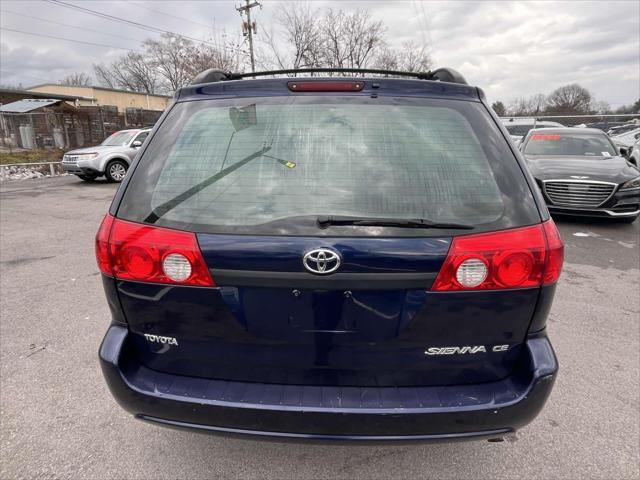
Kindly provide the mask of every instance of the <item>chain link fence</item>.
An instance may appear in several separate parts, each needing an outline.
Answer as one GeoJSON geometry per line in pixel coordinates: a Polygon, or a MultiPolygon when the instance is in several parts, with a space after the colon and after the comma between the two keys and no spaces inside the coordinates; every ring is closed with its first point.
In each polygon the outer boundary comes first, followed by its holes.
{"type": "Polygon", "coordinates": [[[635,125],[640,128],[640,112],[633,114],[617,114],[573,115],[545,115],[511,116],[504,116],[500,118],[507,124],[512,121],[516,121],[530,120],[533,125],[546,121],[559,123],[563,126],[597,128],[606,132],[613,128],[628,125],[635,125]]]}

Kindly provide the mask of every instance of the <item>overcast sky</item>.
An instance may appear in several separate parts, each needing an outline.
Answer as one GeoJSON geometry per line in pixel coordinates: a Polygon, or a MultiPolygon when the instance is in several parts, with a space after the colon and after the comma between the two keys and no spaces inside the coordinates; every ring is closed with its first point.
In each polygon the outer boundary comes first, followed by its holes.
{"type": "MultiPolygon", "coordinates": [[[[389,41],[393,46],[410,39],[429,44],[436,65],[454,67],[464,74],[469,82],[482,87],[491,101],[502,100],[507,102],[518,96],[549,92],[559,85],[576,82],[590,89],[598,100],[606,101],[614,107],[632,103],[640,97],[640,1],[491,2],[469,1],[442,2],[428,1],[363,1],[312,1],[313,6],[350,10],[366,7],[375,18],[385,21],[389,41]]],[[[21,84],[26,87],[39,83],[54,82],[71,73],[81,71],[92,74],[92,63],[112,61],[128,49],[138,49],[143,39],[160,35],[144,29],[109,20],[41,0],[0,0],[1,31],[0,36],[0,84],[21,84]],[[89,45],[45,37],[59,37],[101,45],[89,45]],[[39,34],[34,36],[6,29],[39,34]]],[[[151,26],[201,39],[214,34],[239,39],[240,20],[233,1],[91,1],[63,0],[69,3],[151,26]]],[[[271,14],[280,2],[273,0],[262,0],[264,9],[252,11],[260,29],[271,25],[271,14]]]]}

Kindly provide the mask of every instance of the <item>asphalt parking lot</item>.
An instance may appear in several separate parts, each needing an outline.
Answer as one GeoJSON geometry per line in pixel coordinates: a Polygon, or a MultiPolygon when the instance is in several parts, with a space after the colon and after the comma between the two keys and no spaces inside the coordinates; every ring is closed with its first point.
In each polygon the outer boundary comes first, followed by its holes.
{"type": "Polygon", "coordinates": [[[1,479],[27,478],[415,478],[640,478],[640,220],[631,225],[556,219],[566,244],[566,263],[547,328],[562,367],[553,393],[541,416],[506,443],[477,442],[374,446],[355,446],[277,443],[225,438],[160,428],[134,420],[116,405],[105,386],[97,360],[97,349],[110,319],[93,253],[93,237],[117,187],[103,182],[88,185],[73,177],[7,182],[0,185],[0,415],[1,419],[0,474],[1,479]]]}

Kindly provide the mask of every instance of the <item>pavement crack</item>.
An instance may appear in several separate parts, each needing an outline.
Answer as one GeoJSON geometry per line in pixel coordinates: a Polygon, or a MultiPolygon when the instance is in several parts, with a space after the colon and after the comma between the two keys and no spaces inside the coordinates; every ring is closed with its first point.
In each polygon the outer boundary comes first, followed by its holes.
{"type": "Polygon", "coordinates": [[[38,346],[35,344],[30,344],[29,348],[30,348],[31,352],[24,357],[28,358],[37,353],[46,349],[49,341],[45,341],[42,345],[38,346]]]}

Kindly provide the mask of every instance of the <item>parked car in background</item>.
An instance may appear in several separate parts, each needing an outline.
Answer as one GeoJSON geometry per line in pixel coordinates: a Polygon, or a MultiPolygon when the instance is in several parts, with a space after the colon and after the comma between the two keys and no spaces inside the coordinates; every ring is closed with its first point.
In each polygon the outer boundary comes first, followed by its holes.
{"type": "Polygon", "coordinates": [[[635,129],[625,131],[624,133],[616,134],[609,134],[611,139],[617,147],[619,149],[623,149],[623,155],[628,157],[630,151],[634,144],[640,137],[640,127],[633,128],[635,129]]]}
{"type": "Polygon", "coordinates": [[[573,215],[615,218],[628,223],[635,221],[640,213],[640,171],[626,160],[608,136],[599,129],[548,128],[529,132],[522,143],[521,149],[530,170],[543,193],[549,209],[552,213],[573,215]]]}
{"type": "Polygon", "coordinates": [[[637,123],[625,123],[625,124],[617,126],[612,127],[607,130],[607,134],[613,137],[614,136],[621,135],[631,131],[640,128],[637,123]]]}
{"type": "Polygon", "coordinates": [[[619,126],[626,125],[626,122],[620,122],[603,120],[603,121],[596,122],[578,125],[575,127],[588,128],[594,128],[599,129],[606,132],[615,127],[619,126]]]}
{"type": "Polygon", "coordinates": [[[502,122],[509,133],[511,138],[517,146],[527,134],[530,130],[534,129],[552,127],[564,127],[564,125],[557,122],[541,120],[537,121],[533,118],[501,118],[502,122]]]}
{"type": "Polygon", "coordinates": [[[135,156],[149,134],[150,128],[136,129],[122,130],[114,133],[97,146],[73,150],[64,154],[62,164],[64,170],[77,176],[85,181],[92,181],[99,177],[104,175],[109,182],[120,182],[124,179],[129,167],[135,156]]]}
{"type": "Polygon", "coordinates": [[[629,152],[629,162],[633,164],[637,167],[640,167],[640,138],[636,140],[636,141],[629,152]]]}
{"type": "Polygon", "coordinates": [[[96,237],[96,253],[113,319],[99,352],[103,374],[116,401],[136,417],[159,425],[267,437],[360,441],[440,440],[480,438],[498,439],[534,420],[552,391],[558,364],[544,327],[562,265],[563,243],[531,176],[497,124],[498,120],[481,91],[448,68],[426,73],[384,72],[418,77],[411,79],[377,77],[362,69],[357,77],[324,77],[293,71],[298,76],[260,79],[261,73],[227,75],[219,71],[206,71],[175,93],[175,102],[150,138],[115,197],[96,237]]]}

